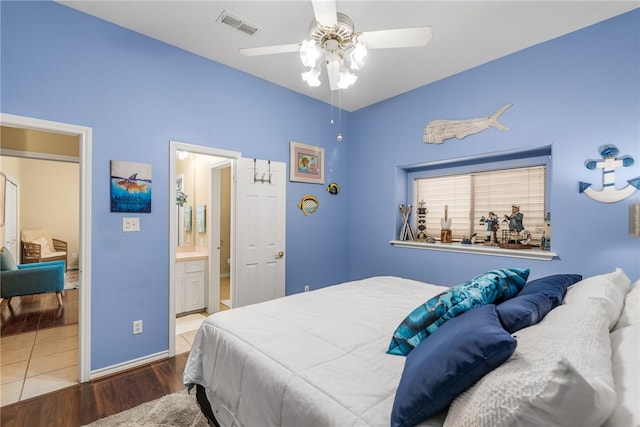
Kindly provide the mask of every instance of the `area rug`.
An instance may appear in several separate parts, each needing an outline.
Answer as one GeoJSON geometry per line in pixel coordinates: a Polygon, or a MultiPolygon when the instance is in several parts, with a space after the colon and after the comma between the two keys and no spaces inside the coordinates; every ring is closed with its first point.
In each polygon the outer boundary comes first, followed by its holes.
{"type": "Polygon", "coordinates": [[[99,420],[85,426],[86,427],[105,427],[109,426],[128,427],[147,427],[151,426],[158,427],[208,427],[208,423],[202,414],[196,402],[195,389],[189,395],[186,390],[167,395],[158,399],[145,403],[133,408],[99,420]]]}
{"type": "Polygon", "coordinates": [[[79,275],[79,270],[68,270],[65,274],[65,280],[64,289],[67,290],[76,289],[78,288],[80,284],[79,275]]]}

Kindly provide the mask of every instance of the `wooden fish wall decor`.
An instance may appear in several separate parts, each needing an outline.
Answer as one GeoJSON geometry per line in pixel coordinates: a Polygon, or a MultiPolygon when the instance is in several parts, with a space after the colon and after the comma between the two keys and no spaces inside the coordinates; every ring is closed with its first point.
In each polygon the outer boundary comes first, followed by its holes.
{"type": "Polygon", "coordinates": [[[468,119],[466,120],[436,120],[432,121],[424,128],[423,139],[424,143],[432,143],[441,144],[445,139],[455,138],[462,139],[469,135],[474,134],[492,127],[501,130],[506,131],[510,129],[498,122],[499,116],[513,104],[507,104],[501,108],[494,114],[488,117],[468,119]]]}

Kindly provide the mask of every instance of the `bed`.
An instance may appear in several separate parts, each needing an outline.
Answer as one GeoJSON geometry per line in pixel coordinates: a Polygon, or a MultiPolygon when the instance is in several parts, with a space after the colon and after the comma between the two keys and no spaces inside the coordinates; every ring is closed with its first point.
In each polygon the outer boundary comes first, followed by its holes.
{"type": "Polygon", "coordinates": [[[196,387],[198,400],[211,425],[229,426],[438,426],[567,425],[619,427],[639,425],[639,381],[640,291],[619,268],[612,272],[567,283],[558,302],[547,311],[518,317],[514,331],[506,331],[496,315],[514,306],[530,308],[533,299],[521,295],[532,280],[506,301],[499,298],[451,318],[425,339],[407,357],[388,353],[392,336],[417,306],[449,292],[451,288],[397,277],[372,277],[218,313],[208,317],[197,332],[184,372],[183,382],[190,389],[196,387]],[[492,366],[484,366],[497,346],[510,349],[492,366]],[[467,347],[477,345],[484,347],[470,370],[467,347]],[[488,315],[490,336],[474,326],[481,324],[471,316],[488,315]]]}

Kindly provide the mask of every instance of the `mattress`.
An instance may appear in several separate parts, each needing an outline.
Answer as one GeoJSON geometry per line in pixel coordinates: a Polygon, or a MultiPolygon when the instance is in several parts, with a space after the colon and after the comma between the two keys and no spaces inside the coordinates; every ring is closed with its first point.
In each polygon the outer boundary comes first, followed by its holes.
{"type": "MultiPolygon", "coordinates": [[[[215,314],[207,318],[197,333],[184,372],[184,384],[189,385],[199,384],[204,387],[216,418],[222,426],[388,426],[395,394],[406,358],[385,353],[393,332],[406,315],[418,305],[449,288],[401,278],[380,276],[346,283],[215,314]]],[[[436,426],[444,423],[444,413],[425,422],[420,426],[436,426]]]]}

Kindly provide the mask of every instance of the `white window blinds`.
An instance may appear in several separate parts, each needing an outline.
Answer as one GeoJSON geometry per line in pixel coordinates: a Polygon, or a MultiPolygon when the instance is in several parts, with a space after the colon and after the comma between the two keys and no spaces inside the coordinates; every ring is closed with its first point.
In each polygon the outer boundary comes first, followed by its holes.
{"type": "MultiPolygon", "coordinates": [[[[441,227],[441,220],[444,216],[445,205],[448,207],[448,216],[452,221],[452,234],[455,241],[476,234],[479,241],[486,236],[487,225],[479,223],[482,217],[488,217],[489,212],[494,212],[500,220],[500,229],[508,229],[508,222],[502,222],[512,211],[512,205],[518,205],[523,216],[523,226],[532,234],[532,240],[539,241],[544,230],[544,221],[546,201],[546,166],[533,166],[467,174],[422,178],[416,179],[414,206],[419,206],[419,201],[424,200],[427,211],[427,235],[439,239],[441,227]]],[[[498,238],[502,235],[499,229],[498,238]]]]}

